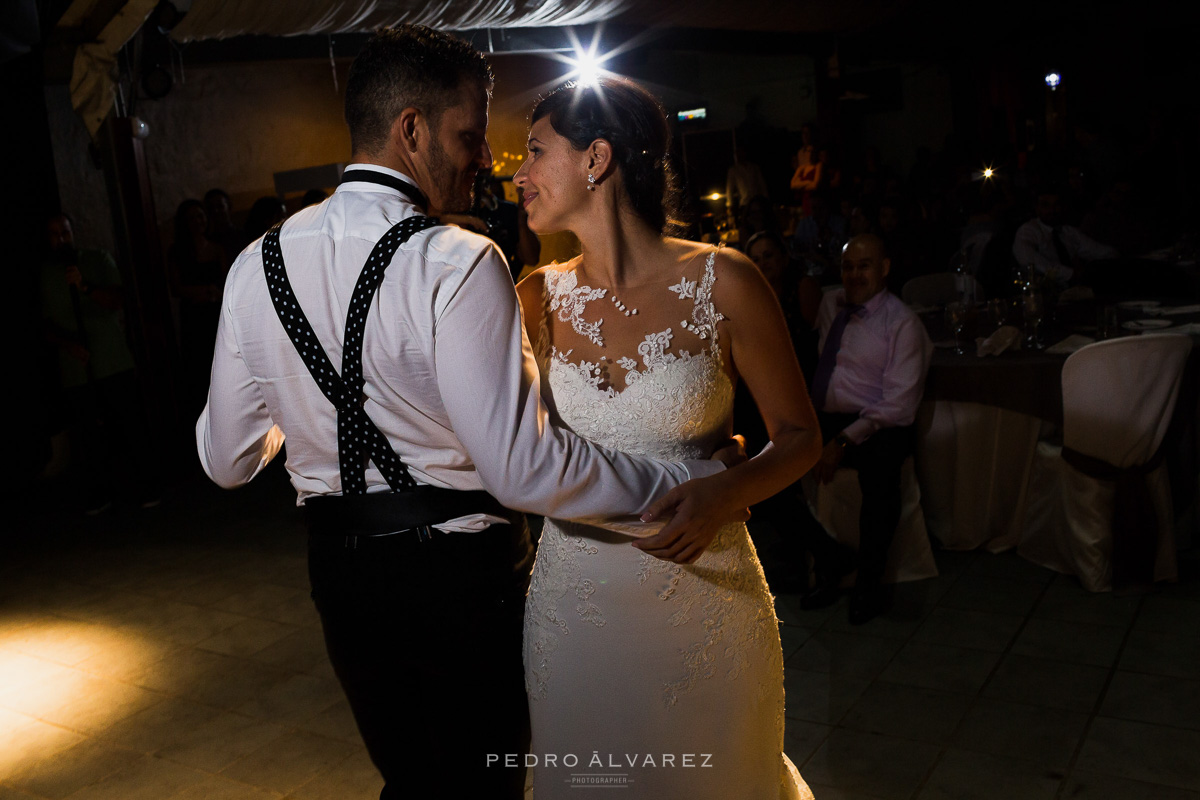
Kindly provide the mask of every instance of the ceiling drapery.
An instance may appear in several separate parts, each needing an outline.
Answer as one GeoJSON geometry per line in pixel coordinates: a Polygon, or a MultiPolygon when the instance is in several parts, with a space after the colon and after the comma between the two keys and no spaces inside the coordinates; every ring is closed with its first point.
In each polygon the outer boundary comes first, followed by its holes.
{"type": "MultiPolygon", "coordinates": [[[[170,33],[179,42],[229,38],[244,35],[290,36],[370,31],[403,23],[418,23],[445,30],[580,25],[594,24],[614,17],[629,7],[634,0],[289,0],[285,2],[246,2],[242,0],[194,0],[180,24],[170,33]]],[[[95,41],[79,46],[75,56],[71,86],[72,104],[94,137],[113,106],[117,74],[117,53],[137,33],[156,5],[158,0],[129,0],[109,21],[95,41]]],[[[95,8],[97,0],[76,0],[60,20],[59,27],[72,27],[95,8]]]]}
{"type": "Polygon", "coordinates": [[[371,31],[404,23],[422,24],[443,30],[582,25],[602,22],[620,14],[632,5],[633,0],[290,0],[286,3],[259,2],[249,3],[242,0],[194,0],[190,10],[171,35],[173,39],[183,42],[248,35],[289,36],[371,31]]]}
{"type": "Polygon", "coordinates": [[[229,38],[244,35],[289,36],[368,32],[403,23],[416,23],[451,31],[531,27],[588,25],[602,22],[651,27],[695,27],[711,29],[809,33],[853,30],[883,22],[914,4],[914,0],[673,0],[289,0],[285,2],[234,0],[192,0],[191,9],[170,35],[179,42],[229,38]]]}
{"type": "MultiPolygon", "coordinates": [[[[76,51],[70,87],[73,107],[83,120],[90,134],[94,137],[113,107],[117,73],[117,53],[137,33],[156,5],[157,0],[129,0],[102,29],[96,40],[80,45],[76,51]]],[[[58,26],[64,27],[64,19],[69,24],[94,3],[90,0],[78,0],[65,14],[58,26]]]]}

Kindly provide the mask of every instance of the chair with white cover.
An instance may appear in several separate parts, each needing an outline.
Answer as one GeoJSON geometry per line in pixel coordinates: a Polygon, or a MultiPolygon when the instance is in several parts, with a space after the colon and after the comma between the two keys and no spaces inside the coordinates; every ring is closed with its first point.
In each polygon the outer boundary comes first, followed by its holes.
{"type": "MultiPolygon", "coordinates": [[[[916,478],[913,459],[909,457],[901,469],[901,507],[900,520],[890,550],[883,578],[884,582],[905,582],[938,576],[938,571],[932,553],[920,501],[920,491],[916,478]]],[[[862,500],[857,471],[850,468],[838,468],[829,484],[819,484],[811,475],[805,478],[803,488],[814,516],[837,541],[857,549],[859,538],[859,516],[862,500]]]]}
{"type": "MultiPolygon", "coordinates": [[[[950,271],[914,277],[907,281],[901,289],[901,299],[910,306],[933,306],[944,305],[959,299],[957,280],[958,276],[950,271]]],[[[973,297],[980,301],[984,296],[982,285],[973,277],[968,277],[973,285],[973,297]]]]}
{"type": "MultiPolygon", "coordinates": [[[[1192,343],[1190,337],[1167,333],[1115,339],[1086,346],[1067,358],[1062,371],[1063,446],[1040,441],[1031,477],[1025,524],[1018,552],[1028,560],[1062,573],[1076,575],[1088,591],[1107,591],[1114,587],[1114,538],[1122,550],[1129,541],[1146,554],[1147,570],[1157,582],[1177,578],[1171,495],[1167,472],[1158,455],[1175,407],[1192,343]],[[1142,480],[1153,512],[1139,519],[1133,537],[1114,533],[1114,514],[1122,502],[1116,490],[1117,481],[1089,476],[1081,468],[1097,476],[1110,471],[1123,480],[1142,480]]],[[[1116,561],[1132,560],[1119,553],[1116,561]]]]}

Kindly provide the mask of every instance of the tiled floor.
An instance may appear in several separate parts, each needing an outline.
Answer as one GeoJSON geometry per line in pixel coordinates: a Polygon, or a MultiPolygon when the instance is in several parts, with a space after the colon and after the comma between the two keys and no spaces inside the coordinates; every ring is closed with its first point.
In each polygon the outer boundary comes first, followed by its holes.
{"type": "MultiPolygon", "coordinates": [[[[276,473],[259,485],[228,494],[197,481],[151,512],[127,510],[87,522],[57,509],[20,524],[18,538],[0,544],[0,798],[193,800],[374,798],[381,782],[367,759],[326,658],[307,589],[301,526],[289,490],[276,473]]],[[[940,578],[901,586],[891,613],[860,628],[847,626],[844,606],[804,613],[793,595],[779,598],[788,700],[787,750],[822,800],[870,798],[1044,798],[1200,799],[1200,587],[1193,558],[1185,561],[1191,579],[1144,598],[1086,594],[1074,583],[1008,555],[939,553],[940,578]]]]}

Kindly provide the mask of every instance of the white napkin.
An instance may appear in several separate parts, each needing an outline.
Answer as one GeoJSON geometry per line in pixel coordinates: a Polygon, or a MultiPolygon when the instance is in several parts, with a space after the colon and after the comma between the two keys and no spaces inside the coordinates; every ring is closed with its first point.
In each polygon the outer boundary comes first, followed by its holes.
{"type": "Polygon", "coordinates": [[[1059,301],[1068,303],[1094,299],[1094,292],[1090,287],[1082,286],[1074,286],[1066,289],[1060,294],[1059,301]]]}
{"type": "Polygon", "coordinates": [[[1054,345],[1047,348],[1045,352],[1049,354],[1064,355],[1068,355],[1075,352],[1088,344],[1094,343],[1095,339],[1090,337],[1079,334],[1072,334],[1054,345]]]}
{"type": "Polygon", "coordinates": [[[980,338],[976,340],[977,348],[977,356],[998,355],[1010,349],[1020,349],[1021,332],[1017,327],[1005,325],[987,338],[980,338]]]}

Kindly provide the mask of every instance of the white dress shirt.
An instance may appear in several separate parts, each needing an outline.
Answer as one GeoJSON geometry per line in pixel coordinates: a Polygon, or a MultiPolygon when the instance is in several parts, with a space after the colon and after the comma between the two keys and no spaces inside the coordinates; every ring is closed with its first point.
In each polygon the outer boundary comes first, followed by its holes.
{"type": "MultiPolygon", "coordinates": [[[[1062,264],[1053,239],[1054,228],[1035,218],[1022,225],[1016,232],[1013,247],[1013,254],[1022,269],[1032,264],[1037,272],[1065,284],[1070,280],[1074,272],[1070,264],[1062,264]]],[[[1077,228],[1063,225],[1060,229],[1060,236],[1072,260],[1090,261],[1117,258],[1119,254],[1114,248],[1091,239],[1077,228]]]]}
{"type": "MultiPolygon", "coordinates": [[[[913,423],[924,389],[924,384],[933,351],[933,346],[919,318],[902,300],[884,289],[867,301],[859,312],[850,318],[844,330],[822,411],[837,413],[858,413],[860,417],[842,432],[857,445],[882,428],[905,426],[913,423]]],[[[816,322],[820,333],[819,351],[823,351],[830,328],[845,301],[843,289],[825,293],[816,322]]]]}
{"type": "MultiPolygon", "coordinates": [[[[562,518],[586,518],[639,513],[654,499],[682,481],[721,471],[719,462],[668,463],[632,457],[601,448],[551,425],[539,392],[539,376],[507,265],[490,240],[457,227],[440,226],[416,234],[398,250],[372,302],[366,324],[363,357],[365,409],[419,483],[460,490],[487,490],[507,507],[562,518]]],[[[301,504],[309,495],[340,494],[335,408],[319,390],[277,317],[264,280],[260,238],[237,258],[227,278],[218,332],[208,402],[196,425],[197,445],[205,472],[222,487],[236,487],[252,479],[277,451],[284,434],[287,440],[287,468],[301,504]]],[[[323,203],[299,211],[284,224],[280,239],[288,276],[298,301],[332,363],[340,369],[346,315],[356,280],[373,247],[390,227],[420,210],[395,189],[367,182],[347,182],[323,203]]],[[[436,526],[445,530],[477,530],[496,519],[474,514],[436,526]]],[[[390,490],[373,463],[365,474],[369,493],[390,490]]],[[[381,171],[412,183],[405,175],[374,165],[355,164],[352,168],[381,171]]]]}

